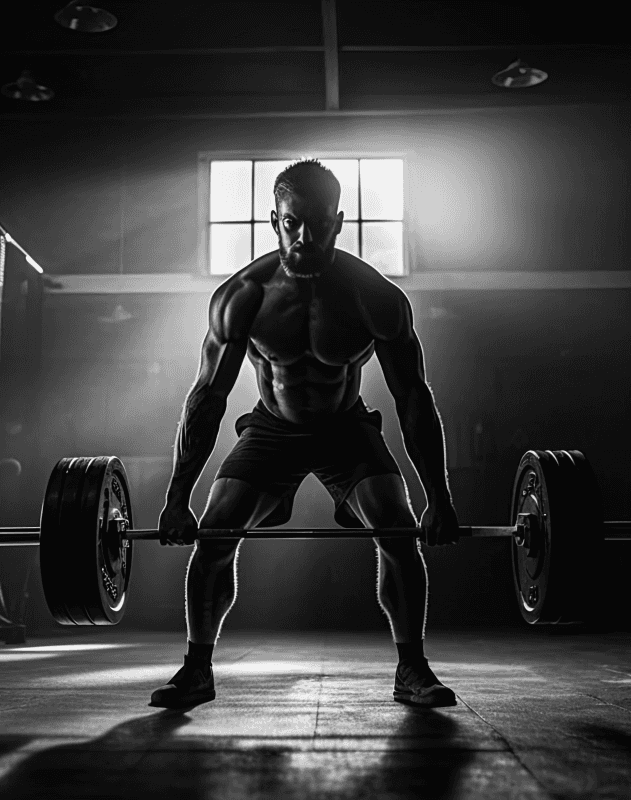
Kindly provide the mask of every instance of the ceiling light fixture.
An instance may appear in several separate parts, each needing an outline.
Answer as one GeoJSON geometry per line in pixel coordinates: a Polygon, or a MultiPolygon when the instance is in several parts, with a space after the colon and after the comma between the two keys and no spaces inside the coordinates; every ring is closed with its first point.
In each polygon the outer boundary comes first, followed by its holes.
{"type": "Polygon", "coordinates": [[[500,87],[513,89],[530,87],[542,83],[548,78],[548,74],[542,70],[529,67],[528,64],[519,59],[510,64],[507,68],[495,74],[492,78],[493,84],[500,87]]]}
{"type": "Polygon", "coordinates": [[[54,92],[47,87],[37,83],[28,70],[24,70],[17,81],[3,85],[0,91],[5,96],[13,99],[30,101],[34,102],[50,100],[54,96],[54,92]]]}
{"type": "Polygon", "coordinates": [[[80,4],[77,0],[73,0],[57,12],[54,16],[55,21],[62,26],[75,31],[91,33],[100,33],[113,29],[117,24],[117,18],[106,10],[86,4],[80,4]]]}
{"type": "Polygon", "coordinates": [[[116,304],[111,314],[99,316],[97,318],[99,322],[109,324],[119,324],[135,318],[135,315],[131,313],[121,304],[116,304]]]}

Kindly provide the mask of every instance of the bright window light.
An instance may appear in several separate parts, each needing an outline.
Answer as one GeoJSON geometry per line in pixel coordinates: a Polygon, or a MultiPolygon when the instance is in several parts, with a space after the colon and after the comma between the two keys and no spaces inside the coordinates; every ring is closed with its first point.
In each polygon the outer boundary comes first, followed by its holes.
{"type": "Polygon", "coordinates": [[[213,161],[211,165],[210,192],[210,222],[250,220],[251,216],[252,200],[251,185],[252,161],[213,161]]]}
{"type": "MultiPolygon", "coordinates": [[[[278,241],[269,219],[274,205],[273,186],[277,176],[292,160],[262,160],[214,161],[210,164],[209,256],[211,275],[230,275],[248,264],[253,259],[278,248],[278,241]]],[[[344,211],[344,225],[335,245],[362,258],[384,274],[394,276],[404,274],[403,222],[404,216],[404,172],[402,159],[389,158],[343,159],[321,159],[322,164],[333,171],[341,185],[340,210],[344,211]]]]}
{"type": "Polygon", "coordinates": [[[396,159],[361,159],[360,164],[362,217],[367,220],[403,220],[403,161],[396,159]]]}
{"type": "Polygon", "coordinates": [[[221,275],[232,274],[246,265],[252,260],[251,233],[251,226],[247,224],[211,224],[210,241],[211,274],[221,275]]]}
{"type": "Polygon", "coordinates": [[[391,275],[401,274],[400,266],[403,260],[402,245],[402,222],[364,222],[363,227],[363,256],[366,261],[378,269],[384,274],[391,275]]]}

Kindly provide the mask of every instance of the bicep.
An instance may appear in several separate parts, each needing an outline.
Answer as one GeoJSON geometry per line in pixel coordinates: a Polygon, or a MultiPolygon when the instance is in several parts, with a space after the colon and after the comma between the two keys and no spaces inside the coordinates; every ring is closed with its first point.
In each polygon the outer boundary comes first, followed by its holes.
{"type": "Polygon", "coordinates": [[[260,305],[262,293],[260,287],[249,284],[237,286],[234,291],[212,298],[209,311],[209,327],[202,346],[201,359],[197,382],[206,386],[219,395],[227,397],[236,381],[246,353],[250,327],[260,305]]]}
{"type": "Polygon", "coordinates": [[[379,342],[376,347],[376,354],[381,366],[387,386],[396,400],[403,399],[414,389],[425,385],[425,374],[423,352],[418,339],[415,334],[404,342],[399,339],[386,342],[379,342]]]}
{"type": "Polygon", "coordinates": [[[208,332],[203,343],[199,370],[196,384],[205,386],[211,391],[222,397],[227,397],[235,384],[247,350],[247,339],[234,341],[221,341],[211,327],[208,332]]]}
{"type": "Polygon", "coordinates": [[[396,337],[376,342],[376,354],[381,366],[388,387],[396,400],[403,400],[414,389],[425,385],[425,369],[424,356],[421,344],[414,330],[411,309],[406,297],[403,312],[403,320],[396,337]]]}

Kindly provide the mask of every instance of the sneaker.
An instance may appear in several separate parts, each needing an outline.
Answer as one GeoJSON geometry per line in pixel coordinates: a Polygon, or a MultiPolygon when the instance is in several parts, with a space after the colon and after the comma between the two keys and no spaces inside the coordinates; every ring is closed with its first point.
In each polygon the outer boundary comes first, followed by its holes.
{"type": "Polygon", "coordinates": [[[429,666],[426,658],[421,661],[415,662],[404,660],[400,661],[397,667],[393,695],[395,700],[399,702],[426,707],[437,707],[454,706],[457,702],[455,693],[438,679],[429,666]]]}
{"type": "Polygon", "coordinates": [[[212,666],[207,670],[200,662],[184,655],[184,665],[167,684],[156,689],[151,696],[150,706],[165,708],[185,708],[214,700],[216,696],[212,666]]]}

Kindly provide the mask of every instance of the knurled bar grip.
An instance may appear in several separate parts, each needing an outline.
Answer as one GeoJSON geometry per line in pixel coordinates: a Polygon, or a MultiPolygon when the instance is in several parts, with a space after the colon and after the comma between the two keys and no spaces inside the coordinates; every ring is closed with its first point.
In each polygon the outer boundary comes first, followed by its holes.
{"type": "MultiPolygon", "coordinates": [[[[251,530],[233,529],[199,529],[196,538],[202,539],[231,538],[257,539],[261,540],[276,539],[350,539],[380,537],[387,538],[395,538],[415,536],[421,535],[422,529],[418,528],[328,528],[294,529],[270,528],[255,528],[251,530]]],[[[461,526],[459,530],[462,537],[503,537],[513,535],[516,531],[516,527],[481,527],[461,526]]],[[[132,529],[123,534],[123,538],[134,540],[142,539],[149,540],[160,538],[156,529],[132,529]]]]}

